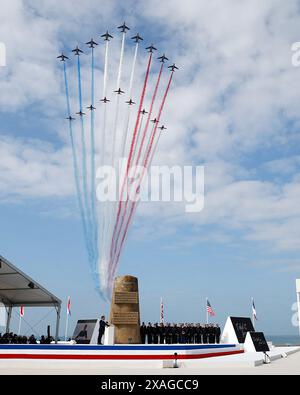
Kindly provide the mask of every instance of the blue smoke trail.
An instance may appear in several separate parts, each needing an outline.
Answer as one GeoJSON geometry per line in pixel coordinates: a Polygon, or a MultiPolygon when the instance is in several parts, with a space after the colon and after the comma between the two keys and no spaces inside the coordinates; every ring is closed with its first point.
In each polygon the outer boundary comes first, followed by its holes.
{"type": "MultiPolygon", "coordinates": [[[[87,234],[87,238],[88,236],[87,242],[89,246],[89,250],[91,250],[90,262],[93,271],[93,267],[95,256],[93,246],[93,241],[91,235],[91,216],[89,204],[88,193],[87,170],[86,144],[85,137],[85,133],[83,115],[80,116],[81,131],[82,165],[82,183],[85,209],[84,216],[86,212],[87,234]]],[[[82,85],[81,82],[81,67],[80,56],[78,56],[77,69],[78,67],[78,82],[79,100],[80,112],[83,113],[82,85]]]]}
{"type": "Polygon", "coordinates": [[[71,117],[71,109],[69,93],[69,88],[67,75],[66,64],[67,63],[63,62],[63,67],[65,86],[65,90],[67,107],[68,117],[70,118],[69,123],[69,130],[71,143],[73,162],[74,175],[77,194],[79,206],[80,213],[84,231],[84,233],[89,259],[92,257],[91,252],[92,252],[89,247],[88,236],[87,226],[85,218],[84,211],[83,201],[81,195],[79,172],[78,161],[77,162],[76,150],[75,146],[73,129],[71,117]]]}
{"type": "MultiPolygon", "coordinates": [[[[95,176],[96,178],[95,171],[95,120],[94,111],[91,111],[91,199],[92,221],[94,237],[94,270],[97,271],[96,267],[98,260],[99,255],[98,248],[98,225],[96,207],[96,195],[95,176]]],[[[92,58],[91,73],[92,77],[91,90],[91,103],[94,108],[95,101],[95,66],[94,53],[94,49],[92,46],[92,58]]]]}

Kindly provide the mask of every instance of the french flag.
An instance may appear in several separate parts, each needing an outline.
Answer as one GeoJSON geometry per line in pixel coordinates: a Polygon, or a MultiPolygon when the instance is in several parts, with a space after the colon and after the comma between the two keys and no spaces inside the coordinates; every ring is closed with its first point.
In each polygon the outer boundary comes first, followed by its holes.
{"type": "Polygon", "coordinates": [[[70,316],[71,316],[71,297],[68,298],[67,309],[67,315],[70,316]]]}

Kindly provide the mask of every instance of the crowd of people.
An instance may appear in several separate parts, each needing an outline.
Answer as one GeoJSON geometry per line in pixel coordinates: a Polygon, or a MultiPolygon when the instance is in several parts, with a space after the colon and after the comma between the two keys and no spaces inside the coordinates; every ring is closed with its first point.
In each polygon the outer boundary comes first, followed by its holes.
{"type": "Polygon", "coordinates": [[[141,338],[143,344],[220,344],[221,330],[219,325],[209,324],[211,325],[195,324],[154,324],[148,323],[148,326],[144,322],[141,327],[141,338]]]}
{"type": "Polygon", "coordinates": [[[50,344],[55,340],[51,337],[47,337],[43,336],[42,335],[38,342],[37,338],[33,335],[29,336],[31,337],[22,336],[12,333],[6,333],[2,335],[0,332],[0,344],[50,344]]]}

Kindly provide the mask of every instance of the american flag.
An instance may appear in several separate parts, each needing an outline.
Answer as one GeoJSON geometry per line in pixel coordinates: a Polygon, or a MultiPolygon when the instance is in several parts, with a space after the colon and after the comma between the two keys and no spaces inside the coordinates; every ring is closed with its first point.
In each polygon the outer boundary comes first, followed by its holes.
{"type": "Polygon", "coordinates": [[[67,315],[70,316],[71,316],[71,299],[69,296],[67,306],[67,315]]]}
{"type": "Polygon", "coordinates": [[[252,300],[252,310],[253,316],[256,321],[258,321],[256,309],[255,303],[253,298],[252,300]]]}
{"type": "Polygon", "coordinates": [[[163,323],[164,323],[164,307],[163,298],[161,298],[160,314],[160,322],[163,323]]]}
{"type": "Polygon", "coordinates": [[[25,311],[23,306],[21,306],[20,309],[20,317],[22,317],[23,318],[25,314],[25,311]]]}
{"type": "Polygon", "coordinates": [[[209,301],[207,299],[207,313],[212,317],[216,316],[215,315],[215,312],[213,310],[211,305],[209,301]]]}

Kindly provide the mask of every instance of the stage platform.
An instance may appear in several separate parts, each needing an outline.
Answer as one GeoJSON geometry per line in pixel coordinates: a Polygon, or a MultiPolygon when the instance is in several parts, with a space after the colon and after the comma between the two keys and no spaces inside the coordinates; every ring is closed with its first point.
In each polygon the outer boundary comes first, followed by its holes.
{"type": "Polygon", "coordinates": [[[0,345],[0,359],[5,360],[97,360],[174,360],[175,358],[179,360],[192,360],[241,354],[245,352],[240,345],[227,344],[213,345],[123,345],[105,346],[60,344],[62,345],[0,345]]]}

